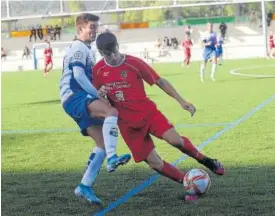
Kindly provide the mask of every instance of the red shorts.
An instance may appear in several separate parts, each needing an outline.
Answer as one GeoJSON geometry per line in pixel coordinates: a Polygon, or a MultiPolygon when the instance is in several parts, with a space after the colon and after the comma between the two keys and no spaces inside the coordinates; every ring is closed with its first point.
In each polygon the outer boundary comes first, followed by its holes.
{"type": "Polygon", "coordinates": [[[190,59],[191,57],[191,52],[184,52],[185,59],[190,59]]]}
{"type": "Polygon", "coordinates": [[[47,58],[46,60],[45,58],[45,65],[48,65],[52,63],[52,59],[51,58],[47,58]]]}
{"type": "Polygon", "coordinates": [[[136,163],[144,161],[155,147],[152,139],[150,135],[151,134],[160,139],[162,139],[163,134],[170,129],[174,127],[167,119],[159,110],[156,110],[150,114],[147,119],[146,119],[137,127],[133,125],[127,125],[119,122],[119,126],[120,132],[125,142],[128,146],[131,152],[136,163]]]}

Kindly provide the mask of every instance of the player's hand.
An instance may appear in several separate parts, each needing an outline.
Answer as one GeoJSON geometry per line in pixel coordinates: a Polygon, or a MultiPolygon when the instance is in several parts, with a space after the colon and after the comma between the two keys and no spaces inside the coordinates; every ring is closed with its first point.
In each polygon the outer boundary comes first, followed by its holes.
{"type": "Polygon", "coordinates": [[[188,102],[183,102],[182,104],[181,102],[181,106],[184,107],[182,108],[191,113],[191,117],[195,114],[196,110],[195,106],[192,104],[188,102]]]}
{"type": "Polygon", "coordinates": [[[111,106],[110,101],[106,98],[103,97],[99,99],[101,100],[110,106],[111,106]]]}
{"type": "Polygon", "coordinates": [[[99,89],[98,94],[100,98],[103,98],[106,94],[107,96],[107,88],[104,86],[103,86],[99,89]]]}

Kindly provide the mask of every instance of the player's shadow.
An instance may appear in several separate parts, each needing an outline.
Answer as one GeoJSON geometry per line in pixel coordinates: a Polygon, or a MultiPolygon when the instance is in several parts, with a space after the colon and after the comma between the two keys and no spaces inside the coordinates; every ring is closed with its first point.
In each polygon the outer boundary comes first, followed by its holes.
{"type": "MultiPolygon", "coordinates": [[[[140,184],[147,184],[148,187],[129,199],[127,202],[111,211],[108,215],[200,215],[230,215],[234,211],[235,215],[247,215],[254,216],[261,214],[269,215],[274,210],[275,204],[274,202],[275,194],[274,166],[248,167],[226,167],[226,176],[216,176],[209,172],[212,180],[212,184],[209,192],[203,197],[198,200],[199,208],[194,207],[192,204],[188,204],[182,199],[183,191],[182,185],[174,182],[162,177],[149,186],[150,182],[143,181],[154,174],[150,169],[144,166],[140,165],[129,164],[110,174],[103,170],[100,174],[95,184],[95,190],[97,195],[101,198],[104,203],[105,207],[131,190],[140,184]]],[[[19,172],[2,172],[2,214],[12,216],[24,216],[28,215],[37,216],[45,215],[74,216],[86,216],[91,215],[100,209],[74,198],[73,190],[80,180],[82,175],[80,167],[77,171],[65,172],[46,172],[34,173],[21,171],[19,172]]],[[[179,167],[187,171],[191,166],[183,163],[179,167]]],[[[193,162],[192,167],[201,167],[197,163],[193,162]]]]}
{"type": "Polygon", "coordinates": [[[56,100],[51,100],[41,101],[37,101],[28,103],[24,103],[24,105],[39,105],[42,104],[40,105],[51,104],[60,104],[60,102],[61,104],[60,99],[54,99],[56,100]]]}

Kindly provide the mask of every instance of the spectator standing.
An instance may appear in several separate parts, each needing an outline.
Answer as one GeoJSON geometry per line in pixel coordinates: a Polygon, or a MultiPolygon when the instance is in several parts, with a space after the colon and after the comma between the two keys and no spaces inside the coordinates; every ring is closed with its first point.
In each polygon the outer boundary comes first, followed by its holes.
{"type": "Polygon", "coordinates": [[[57,25],[56,25],[54,29],[54,40],[56,40],[57,35],[59,40],[60,40],[60,38],[61,28],[57,25]]]}
{"type": "Polygon", "coordinates": [[[185,34],[188,35],[189,38],[191,39],[192,30],[190,25],[188,26],[187,26],[185,30],[185,34]]]}
{"type": "Polygon", "coordinates": [[[43,38],[43,30],[41,24],[37,30],[37,34],[41,41],[43,38]]]}
{"type": "Polygon", "coordinates": [[[158,52],[158,57],[161,56],[161,44],[162,46],[161,39],[159,38],[157,38],[155,46],[157,48],[158,52]]]}
{"type": "Polygon", "coordinates": [[[267,26],[270,27],[271,22],[273,15],[272,11],[271,13],[270,11],[267,15],[267,26]]]}
{"type": "Polygon", "coordinates": [[[30,51],[28,47],[26,45],[23,50],[22,60],[25,55],[27,60],[30,56],[30,51]]]}
{"type": "Polygon", "coordinates": [[[52,25],[51,27],[50,25],[50,40],[54,40],[55,30],[52,25]]]}
{"type": "Polygon", "coordinates": [[[171,38],[171,43],[173,48],[176,49],[178,48],[179,42],[178,40],[175,36],[171,38]]]}
{"type": "Polygon", "coordinates": [[[36,42],[37,37],[36,34],[37,32],[35,28],[33,27],[32,26],[31,32],[30,39],[29,37],[29,42],[33,41],[32,40],[32,38],[33,36],[36,42]]]}
{"type": "Polygon", "coordinates": [[[45,41],[47,41],[51,38],[50,33],[50,28],[47,24],[45,28],[46,28],[46,34],[45,41]]]}
{"type": "Polygon", "coordinates": [[[1,59],[5,59],[6,61],[6,53],[3,47],[1,47],[1,59]]]}
{"type": "Polygon", "coordinates": [[[227,29],[227,25],[223,22],[222,21],[219,27],[221,35],[222,38],[225,39],[225,37],[227,29]]]}

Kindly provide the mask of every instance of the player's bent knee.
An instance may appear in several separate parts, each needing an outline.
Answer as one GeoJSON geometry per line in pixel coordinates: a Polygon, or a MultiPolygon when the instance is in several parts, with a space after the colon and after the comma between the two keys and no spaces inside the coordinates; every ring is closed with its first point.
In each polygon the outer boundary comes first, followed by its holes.
{"type": "Polygon", "coordinates": [[[174,128],[171,128],[171,129],[165,132],[162,137],[165,141],[174,146],[177,147],[181,146],[183,142],[181,137],[174,128]]]}

